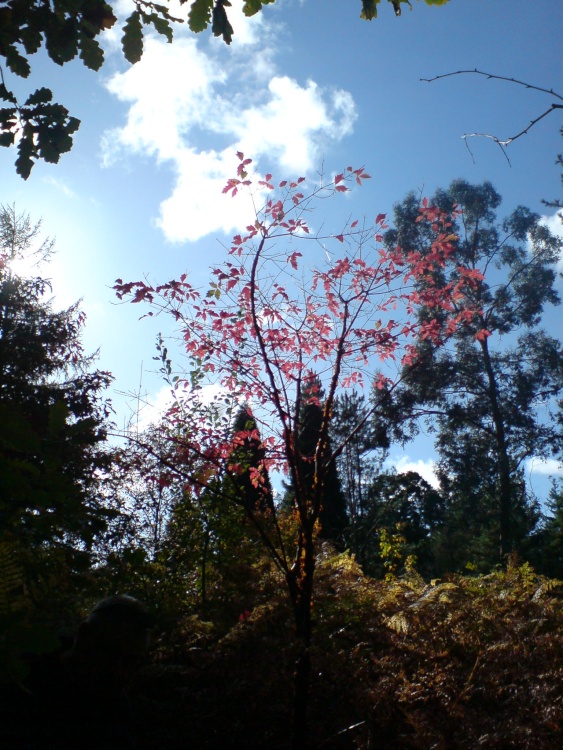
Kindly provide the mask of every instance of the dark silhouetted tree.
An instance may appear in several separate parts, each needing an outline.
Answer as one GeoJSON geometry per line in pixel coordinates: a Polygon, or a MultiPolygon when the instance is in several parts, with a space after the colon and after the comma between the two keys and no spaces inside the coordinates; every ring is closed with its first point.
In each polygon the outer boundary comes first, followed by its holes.
{"type": "Polygon", "coordinates": [[[109,373],[93,369],[93,357],[84,355],[80,339],[85,317],[78,304],[57,312],[48,297],[50,282],[41,276],[26,278],[11,270],[12,263],[35,255],[37,261],[45,260],[53,246],[47,241],[34,250],[41,226],[32,224],[26,215],[17,215],[14,208],[2,207],[0,211],[0,512],[2,536],[16,540],[19,547],[40,556],[42,549],[63,551],[68,564],[88,564],[88,553],[97,535],[105,529],[108,514],[99,498],[99,481],[110,460],[104,445],[110,409],[102,394],[112,380],[109,373]]]}
{"type": "MultiPolygon", "coordinates": [[[[454,250],[445,268],[433,273],[432,282],[445,286],[457,282],[459,265],[472,268],[476,284],[464,301],[452,303],[460,313],[466,304],[482,312],[454,334],[450,346],[439,348],[425,342],[419,346],[420,357],[415,367],[404,369],[405,383],[395,397],[397,414],[420,414],[425,410],[438,435],[436,443],[440,456],[440,470],[450,498],[473,498],[467,507],[470,518],[475,497],[489,498],[502,558],[519,545],[526,532],[521,519],[534,517],[526,509],[527,498],[521,487],[520,469],[526,459],[536,456],[546,458],[560,452],[563,433],[555,418],[557,400],[563,391],[563,350],[560,342],[539,328],[544,307],[560,301],[554,286],[556,275],[555,266],[563,243],[541,224],[539,216],[520,206],[502,222],[496,217],[501,198],[489,182],[475,186],[458,179],[446,190],[438,190],[431,202],[443,211],[458,213],[450,229],[454,250]]],[[[385,236],[388,247],[399,245],[406,256],[410,253],[426,254],[425,244],[432,229],[432,216],[421,216],[417,197],[412,194],[395,207],[395,228],[385,236]]],[[[425,319],[445,314],[425,305],[419,314],[425,319]]],[[[423,295],[429,276],[418,283],[423,295]]]]}

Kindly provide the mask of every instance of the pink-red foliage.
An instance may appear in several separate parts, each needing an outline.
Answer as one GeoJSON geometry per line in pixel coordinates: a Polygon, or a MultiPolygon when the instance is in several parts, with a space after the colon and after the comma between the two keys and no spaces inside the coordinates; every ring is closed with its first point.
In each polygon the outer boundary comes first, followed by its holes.
{"type": "MultiPolygon", "coordinates": [[[[360,185],[370,176],[362,169],[347,168],[326,182],[311,185],[302,177],[294,181],[284,180],[275,185],[271,173],[259,180],[248,174],[252,161],[239,152],[236,177],[229,179],[223,191],[234,196],[242,189],[251,191],[255,202],[264,201],[246,232],[234,236],[224,263],[211,270],[212,280],[208,289],[195,289],[185,276],[154,287],[142,281],[124,283],[120,278],[114,288],[120,299],[151,304],[151,314],[170,313],[180,325],[185,348],[201,383],[218,383],[239,402],[250,402],[260,428],[266,468],[291,469],[296,460],[296,436],[302,381],[313,373],[320,377],[325,387],[325,424],[329,420],[333,397],[340,390],[360,386],[392,387],[395,373],[416,358],[416,342],[425,339],[438,346],[462,324],[476,315],[463,304],[465,290],[481,277],[475,272],[460,267],[459,281],[445,285],[434,283],[435,274],[454,253],[456,236],[451,233],[452,217],[423,201],[420,217],[431,221],[435,234],[430,252],[403,254],[400,248],[388,250],[381,247],[381,232],[387,228],[384,214],[378,214],[373,225],[349,219],[333,233],[318,233],[309,224],[308,218],[318,201],[349,191],[351,182],[360,185]],[[421,305],[441,310],[440,319],[419,321],[417,311],[421,305]]],[[[208,470],[194,474],[194,484],[203,484],[213,468],[226,467],[238,437],[201,419],[201,411],[189,408],[200,397],[186,377],[178,401],[168,418],[179,427],[177,440],[183,455],[208,465],[208,470]]]]}

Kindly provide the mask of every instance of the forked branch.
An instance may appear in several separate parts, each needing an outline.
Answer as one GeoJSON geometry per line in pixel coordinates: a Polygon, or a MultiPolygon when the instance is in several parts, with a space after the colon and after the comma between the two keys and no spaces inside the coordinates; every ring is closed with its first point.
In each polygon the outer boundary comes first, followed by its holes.
{"type": "MultiPolygon", "coordinates": [[[[467,133],[462,136],[474,162],[474,157],[469,146],[467,139],[474,137],[482,137],[491,139],[498,145],[510,165],[510,161],[505,149],[509,145],[515,140],[528,133],[531,128],[541,120],[555,110],[563,109],[563,103],[553,102],[550,107],[537,117],[530,121],[530,123],[518,133],[506,139],[501,139],[492,134],[486,133],[467,133]]],[[[559,94],[552,89],[536,86],[517,79],[489,73],[475,69],[470,70],[461,70],[436,76],[432,78],[421,78],[420,81],[430,83],[445,78],[466,74],[475,74],[491,79],[506,81],[537,91],[548,94],[563,102],[563,96],[559,94]]]]}

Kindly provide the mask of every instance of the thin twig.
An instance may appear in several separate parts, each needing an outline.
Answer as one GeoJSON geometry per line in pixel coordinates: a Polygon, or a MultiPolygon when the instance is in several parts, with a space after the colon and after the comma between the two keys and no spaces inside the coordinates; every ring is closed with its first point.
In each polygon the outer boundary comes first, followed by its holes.
{"type": "Polygon", "coordinates": [[[475,160],[474,155],[469,146],[467,139],[473,137],[482,137],[491,139],[498,145],[505,157],[510,167],[512,165],[505,149],[506,144],[507,146],[513,139],[505,143],[501,141],[496,137],[490,134],[480,133],[472,133],[470,134],[465,134],[461,137],[464,141],[467,148],[471,156],[473,163],[476,164],[475,160]]]}
{"type": "Polygon", "coordinates": [[[489,73],[475,69],[469,70],[461,70],[436,76],[432,78],[421,78],[420,81],[425,82],[432,82],[436,80],[463,74],[474,74],[481,75],[489,79],[503,80],[524,86],[526,88],[536,90],[553,96],[563,101],[563,95],[559,94],[552,89],[548,89],[530,84],[516,79],[489,73]]]}

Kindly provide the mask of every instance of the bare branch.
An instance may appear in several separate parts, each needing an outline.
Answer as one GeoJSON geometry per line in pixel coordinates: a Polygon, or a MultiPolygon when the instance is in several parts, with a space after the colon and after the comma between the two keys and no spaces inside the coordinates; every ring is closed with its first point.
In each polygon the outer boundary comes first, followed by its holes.
{"type": "MultiPolygon", "coordinates": [[[[498,145],[510,165],[510,161],[505,149],[511,143],[522,136],[528,133],[531,128],[541,120],[555,110],[559,109],[563,109],[563,104],[553,102],[549,108],[540,115],[534,119],[523,129],[515,135],[503,140],[492,134],[482,133],[476,133],[464,134],[462,137],[474,163],[475,161],[474,156],[467,142],[467,138],[478,137],[482,137],[491,139],[498,145]]],[[[441,79],[464,74],[476,74],[491,79],[506,81],[520,85],[525,88],[542,92],[561,100],[563,103],[563,96],[559,94],[552,89],[536,86],[517,79],[484,72],[477,69],[471,70],[461,70],[436,76],[432,78],[421,78],[420,81],[430,83],[441,79]]]]}
{"type": "Polygon", "coordinates": [[[469,146],[467,139],[473,137],[482,137],[491,139],[498,145],[506,159],[510,167],[511,163],[505,149],[505,143],[500,141],[498,138],[490,134],[478,133],[472,133],[470,134],[465,134],[461,137],[464,141],[467,148],[471,156],[473,162],[475,165],[475,159],[474,155],[469,146]]]}
{"type": "Polygon", "coordinates": [[[563,101],[563,95],[559,94],[552,89],[548,89],[524,82],[517,79],[507,77],[489,73],[475,69],[470,70],[461,70],[436,76],[432,78],[421,78],[420,81],[425,82],[433,82],[440,79],[465,74],[475,74],[483,76],[489,79],[502,80],[514,83],[529,89],[536,90],[553,96],[563,101]]]}

